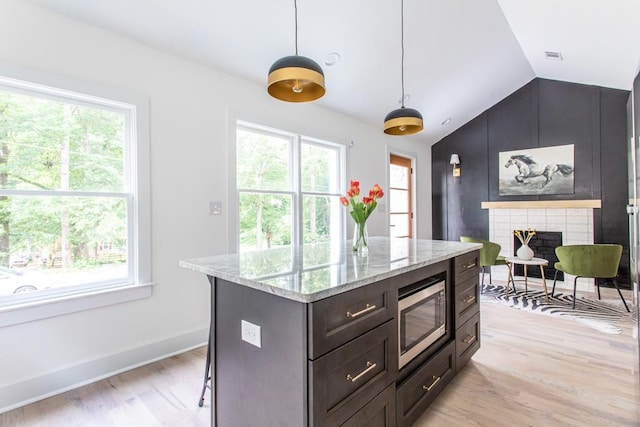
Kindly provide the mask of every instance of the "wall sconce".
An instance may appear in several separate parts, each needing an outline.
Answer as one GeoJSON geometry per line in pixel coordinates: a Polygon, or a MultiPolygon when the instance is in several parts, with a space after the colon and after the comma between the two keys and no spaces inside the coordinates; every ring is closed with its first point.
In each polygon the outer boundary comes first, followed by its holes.
{"type": "Polygon", "coordinates": [[[460,159],[458,154],[452,154],[450,160],[450,164],[453,165],[453,177],[459,177],[461,173],[460,169],[461,168],[457,166],[460,164],[460,159]]]}

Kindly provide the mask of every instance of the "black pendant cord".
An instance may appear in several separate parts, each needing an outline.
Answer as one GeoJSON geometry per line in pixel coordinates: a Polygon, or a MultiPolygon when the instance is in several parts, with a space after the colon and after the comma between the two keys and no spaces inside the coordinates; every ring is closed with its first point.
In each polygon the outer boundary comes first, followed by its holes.
{"type": "Polygon", "coordinates": [[[401,0],[401,81],[402,93],[401,104],[402,108],[405,108],[404,102],[405,98],[404,79],[404,0],[401,0]]]}
{"type": "Polygon", "coordinates": [[[295,21],[295,55],[298,56],[298,17],[297,4],[297,0],[294,0],[295,21]]]}

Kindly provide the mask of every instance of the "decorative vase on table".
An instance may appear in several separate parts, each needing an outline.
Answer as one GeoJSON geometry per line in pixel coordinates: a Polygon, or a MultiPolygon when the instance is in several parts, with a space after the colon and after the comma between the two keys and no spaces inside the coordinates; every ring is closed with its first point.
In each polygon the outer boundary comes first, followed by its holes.
{"type": "Polygon", "coordinates": [[[527,245],[521,245],[516,252],[517,257],[523,260],[530,260],[533,258],[534,254],[533,250],[527,245]]]}
{"type": "Polygon", "coordinates": [[[362,223],[355,222],[353,238],[353,252],[366,253],[368,250],[368,234],[366,222],[362,223]]]}
{"type": "Polygon", "coordinates": [[[381,187],[377,183],[372,187],[367,196],[362,197],[361,201],[356,200],[356,197],[360,195],[360,185],[359,181],[351,180],[349,189],[345,197],[340,197],[340,201],[343,206],[351,208],[350,214],[355,223],[353,239],[353,251],[359,254],[364,254],[368,252],[368,235],[366,221],[377,206],[377,201],[383,197],[384,193],[381,187]]]}

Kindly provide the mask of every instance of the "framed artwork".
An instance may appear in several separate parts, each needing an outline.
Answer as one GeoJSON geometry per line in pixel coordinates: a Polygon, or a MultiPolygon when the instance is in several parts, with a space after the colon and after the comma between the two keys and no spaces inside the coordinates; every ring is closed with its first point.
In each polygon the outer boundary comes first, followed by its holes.
{"type": "Polygon", "coordinates": [[[566,145],[503,152],[499,152],[499,195],[529,195],[552,194],[574,194],[574,144],[566,145]]]}

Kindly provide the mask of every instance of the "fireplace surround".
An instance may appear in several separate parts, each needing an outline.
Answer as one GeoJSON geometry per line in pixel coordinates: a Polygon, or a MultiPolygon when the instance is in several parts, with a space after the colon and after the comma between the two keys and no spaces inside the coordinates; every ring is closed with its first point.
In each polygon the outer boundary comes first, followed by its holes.
{"type": "MultiPolygon", "coordinates": [[[[513,230],[525,230],[529,228],[542,231],[560,233],[563,245],[578,244],[594,244],[594,208],[600,207],[599,201],[593,201],[592,207],[565,207],[557,201],[545,207],[538,201],[534,201],[529,208],[527,202],[502,202],[491,205],[482,205],[489,210],[489,240],[501,245],[501,256],[513,256],[518,247],[513,235],[513,230]]],[[[552,258],[547,254],[543,254],[533,247],[534,256],[550,260],[549,267],[545,271],[546,279],[553,278],[554,272],[552,258]]],[[[578,289],[584,291],[591,291],[595,290],[593,279],[581,278],[578,282],[578,289]]],[[[563,281],[558,281],[557,288],[568,289],[573,287],[573,276],[566,274],[563,281]]],[[[506,281],[506,272],[496,268],[495,276],[503,275],[506,281]]],[[[532,277],[535,269],[529,268],[528,275],[532,277]]],[[[575,206],[575,201],[569,201],[568,206],[575,206]]],[[[539,236],[535,236],[533,240],[540,240],[539,236]]]]}

